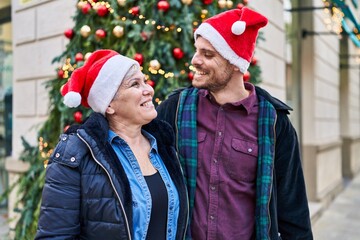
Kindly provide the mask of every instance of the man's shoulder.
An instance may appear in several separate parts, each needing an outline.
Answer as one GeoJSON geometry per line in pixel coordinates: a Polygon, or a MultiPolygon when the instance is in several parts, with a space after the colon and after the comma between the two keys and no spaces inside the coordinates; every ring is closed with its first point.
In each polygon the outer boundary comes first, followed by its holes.
{"type": "Polygon", "coordinates": [[[262,96],[264,98],[272,104],[276,110],[281,111],[281,110],[286,111],[292,111],[293,109],[285,103],[277,98],[273,96],[268,92],[264,89],[260,87],[256,86],[255,87],[256,93],[258,96],[262,96]]]}

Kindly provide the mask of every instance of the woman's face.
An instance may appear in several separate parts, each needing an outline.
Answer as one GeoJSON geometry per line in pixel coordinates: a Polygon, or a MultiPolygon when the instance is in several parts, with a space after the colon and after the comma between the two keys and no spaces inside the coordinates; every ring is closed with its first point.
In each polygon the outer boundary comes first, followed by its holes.
{"type": "Polygon", "coordinates": [[[155,118],[156,118],[157,114],[152,100],[154,93],[153,89],[146,81],[144,74],[139,70],[129,78],[124,80],[121,84],[110,105],[110,106],[114,111],[112,118],[116,116],[122,123],[129,125],[143,125],[148,123],[155,118]]]}

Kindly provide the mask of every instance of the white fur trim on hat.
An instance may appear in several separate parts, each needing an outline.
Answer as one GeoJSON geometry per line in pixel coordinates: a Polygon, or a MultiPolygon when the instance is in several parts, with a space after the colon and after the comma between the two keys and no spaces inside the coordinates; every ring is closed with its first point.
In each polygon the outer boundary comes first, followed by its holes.
{"type": "Polygon", "coordinates": [[[121,55],[115,55],[106,61],[100,70],[89,92],[87,100],[90,107],[96,112],[102,113],[104,116],[106,110],[116,93],[130,67],[134,65],[138,65],[138,62],[129,58],[125,57],[121,55]]]}
{"type": "Polygon", "coordinates": [[[81,103],[81,96],[78,92],[70,91],[64,96],[64,100],[63,101],[65,105],[71,108],[73,108],[78,107],[81,103]]]}
{"type": "Polygon", "coordinates": [[[194,36],[195,42],[197,38],[199,34],[200,35],[212,44],[212,45],[219,53],[221,55],[226,59],[232,64],[239,68],[242,73],[246,72],[250,64],[251,63],[239,56],[233,51],[225,40],[221,35],[214,27],[209,24],[205,22],[204,21],[197,29],[194,33],[194,36]]]}

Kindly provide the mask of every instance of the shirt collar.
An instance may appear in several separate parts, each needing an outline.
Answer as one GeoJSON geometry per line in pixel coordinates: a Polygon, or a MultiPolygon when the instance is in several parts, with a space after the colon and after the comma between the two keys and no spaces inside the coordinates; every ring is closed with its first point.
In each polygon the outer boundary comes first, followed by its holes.
{"type": "MultiPolygon", "coordinates": [[[[251,113],[253,107],[257,105],[257,98],[256,94],[255,87],[253,84],[246,82],[243,84],[245,85],[245,89],[249,91],[249,95],[248,97],[237,102],[227,103],[222,106],[223,108],[232,110],[245,109],[248,115],[249,114],[251,113]]],[[[199,91],[199,95],[203,97],[205,97],[213,104],[219,105],[209,91],[205,89],[200,89],[199,91]]]]}
{"type": "MultiPolygon", "coordinates": [[[[142,129],[142,134],[149,140],[151,148],[151,152],[154,149],[157,153],[158,151],[158,149],[156,139],[151,134],[146,131],[142,129]]],[[[108,141],[111,145],[112,144],[115,138],[122,139],[120,140],[125,141],[120,137],[113,131],[109,129],[108,132],[108,141]]]]}

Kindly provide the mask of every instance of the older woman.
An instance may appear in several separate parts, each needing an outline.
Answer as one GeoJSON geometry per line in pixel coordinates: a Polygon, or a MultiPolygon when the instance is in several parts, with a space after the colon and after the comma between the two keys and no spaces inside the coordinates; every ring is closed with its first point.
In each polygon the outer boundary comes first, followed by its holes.
{"type": "Polygon", "coordinates": [[[155,120],[157,113],[152,102],[154,91],[147,83],[138,63],[111,50],[98,50],[93,53],[82,67],[73,72],[71,79],[62,89],[65,105],[75,107],[81,104],[91,108],[95,112],[81,125],[72,127],[62,134],[46,169],[46,179],[43,191],[41,208],[36,239],[157,239],[183,239],[188,219],[188,208],[186,188],[174,145],[175,144],[173,132],[170,126],[164,122],[155,120]]]}

